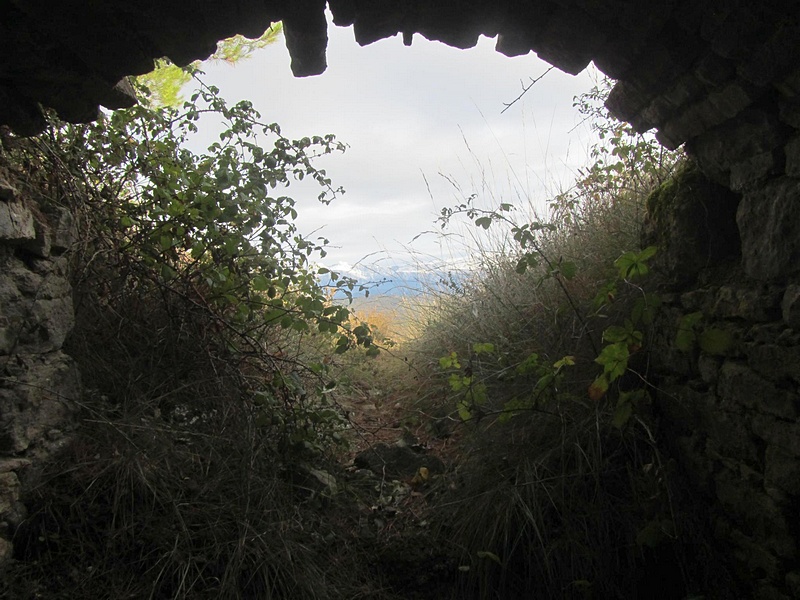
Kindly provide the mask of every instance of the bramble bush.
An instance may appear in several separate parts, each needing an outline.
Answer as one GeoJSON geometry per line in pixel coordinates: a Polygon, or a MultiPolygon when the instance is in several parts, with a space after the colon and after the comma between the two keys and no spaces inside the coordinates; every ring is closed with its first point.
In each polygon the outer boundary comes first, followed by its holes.
{"type": "Polygon", "coordinates": [[[79,411],[79,426],[62,452],[50,459],[26,489],[29,516],[14,537],[18,561],[3,586],[30,597],[60,597],[67,588],[73,598],[121,597],[198,598],[283,597],[300,598],[355,597],[372,580],[357,551],[342,557],[328,551],[326,544],[308,544],[309,529],[334,539],[343,533],[319,513],[325,491],[313,487],[313,482],[334,466],[348,423],[333,397],[332,358],[354,346],[375,354],[370,327],[352,321],[347,306],[329,302],[333,290],[349,296],[359,284],[317,265],[328,240],[304,237],[296,228],[297,206],[286,190],[296,180],[311,179],[319,185],[319,200],[328,203],[340,192],[314,163],[316,157],[345,150],[331,135],[289,140],[276,124],[264,123],[248,101],[228,106],[213,87],[202,87],[181,108],[141,106],[104,115],[92,125],[68,125],[54,120],[46,134],[7,147],[1,156],[20,187],[46,205],[63,204],[75,218],[79,238],[67,254],[75,293],[76,325],[65,346],[79,365],[86,388],[82,398],[72,400],[79,411]],[[224,122],[219,138],[203,153],[187,149],[205,115],[224,122]]]}

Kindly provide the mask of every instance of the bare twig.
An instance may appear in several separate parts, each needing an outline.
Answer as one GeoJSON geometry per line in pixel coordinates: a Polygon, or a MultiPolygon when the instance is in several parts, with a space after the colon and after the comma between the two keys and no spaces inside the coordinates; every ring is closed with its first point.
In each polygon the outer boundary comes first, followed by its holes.
{"type": "Polygon", "coordinates": [[[501,112],[502,115],[505,112],[512,106],[522,98],[533,86],[547,75],[555,67],[551,66],[541,75],[535,79],[531,79],[529,85],[522,85],[523,91],[516,98],[509,103],[504,103],[505,108],[501,112]]]}

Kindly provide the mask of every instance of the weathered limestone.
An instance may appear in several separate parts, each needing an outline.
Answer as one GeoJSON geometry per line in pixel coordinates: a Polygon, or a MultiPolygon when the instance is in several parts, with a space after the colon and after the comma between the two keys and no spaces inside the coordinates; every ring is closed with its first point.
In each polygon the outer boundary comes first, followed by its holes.
{"type": "MultiPolygon", "coordinates": [[[[283,21],[294,74],[298,76],[317,75],[326,69],[327,24],[324,14],[327,5],[337,26],[352,27],[356,41],[363,45],[400,33],[409,45],[415,33],[460,48],[473,47],[481,35],[497,38],[497,50],[511,57],[532,52],[568,73],[579,73],[590,61],[619,81],[607,103],[613,112],[643,131],[655,128],[664,144],[674,147],[722,127],[723,131],[753,127],[740,117],[760,105],[779,106],[782,124],[798,128],[797,100],[800,83],[799,4],[780,0],[761,1],[756,7],[736,2],[713,3],[690,0],[644,3],[632,0],[536,0],[531,2],[454,0],[433,3],[344,0],[264,0],[210,1],[199,6],[180,0],[138,2],[135,6],[120,0],[74,4],[45,0],[12,1],[0,7],[0,35],[5,43],[0,65],[0,122],[12,125],[19,133],[30,134],[44,125],[37,103],[55,108],[63,119],[79,122],[94,119],[100,104],[112,109],[131,105],[134,97],[122,77],[151,70],[154,58],[168,56],[179,65],[209,56],[218,40],[239,33],[255,38],[274,21],[283,21]]],[[[698,152],[701,164],[726,178],[734,176],[734,188],[782,167],[780,156],[765,156],[777,148],[734,148],[733,156],[724,159],[727,142],[719,147],[716,134],[696,146],[713,145],[709,152],[698,152]]],[[[753,139],[764,143],[770,138],[762,133],[753,139]]]]}
{"type": "MultiPolygon", "coordinates": [[[[657,404],[671,451],[696,489],[706,496],[711,527],[730,550],[737,572],[752,582],[753,597],[767,599],[800,598],[800,557],[797,550],[800,465],[800,203],[800,4],[794,0],[748,2],[605,0],[444,0],[440,2],[328,0],[335,25],[351,27],[360,45],[398,34],[410,45],[415,33],[461,48],[473,46],[481,34],[497,38],[497,50],[512,57],[533,51],[565,72],[577,73],[591,61],[618,82],[607,103],[613,113],[643,131],[656,129],[660,142],[672,148],[685,144],[707,178],[688,173],[652,200],[649,242],[661,247],[654,264],[664,280],[664,309],[653,335],[653,371],[658,380],[657,404]],[[677,349],[674,337],[683,317],[701,312],[701,327],[725,331],[731,342],[711,352],[677,349]]],[[[59,2],[55,0],[11,0],[0,5],[0,121],[24,136],[40,131],[45,123],[38,104],[55,109],[62,118],[79,123],[95,119],[99,105],[114,109],[132,105],[134,97],[123,77],[150,71],[154,59],[166,55],[180,65],[209,56],[218,40],[237,33],[257,37],[274,21],[283,20],[294,73],[302,77],[326,70],[325,0],[212,0],[202,3],[174,0],[59,2]]],[[[67,211],[37,207],[0,177],[0,425],[0,561],[11,552],[7,537],[22,514],[18,504],[19,477],[28,463],[16,462],[60,443],[60,426],[80,388],[73,364],[59,349],[71,326],[71,299],[60,256],[69,246],[73,227],[67,211]]],[[[383,469],[389,453],[417,459],[409,449],[389,448],[386,456],[363,457],[368,466],[383,469]]]]}
{"type": "Polygon", "coordinates": [[[43,207],[20,193],[4,178],[0,176],[0,563],[11,555],[12,547],[10,541],[16,528],[25,516],[25,508],[19,501],[21,490],[20,477],[31,464],[31,459],[40,459],[63,445],[66,440],[64,432],[71,427],[70,419],[81,392],[79,375],[74,361],[60,349],[74,322],[72,291],[67,276],[67,261],[63,254],[71,244],[75,233],[69,211],[62,207],[43,207]]]}
{"type": "Polygon", "coordinates": [[[787,177],[772,180],[759,189],[746,192],[742,197],[736,217],[741,236],[743,266],[746,273],[751,277],[762,280],[769,280],[792,276],[800,272],[800,187],[800,181],[787,177]]]}
{"type": "MultiPolygon", "coordinates": [[[[651,207],[649,239],[659,238],[664,255],[653,265],[659,272],[665,305],[653,334],[652,365],[657,391],[656,402],[663,429],[661,436],[698,494],[705,498],[707,514],[716,537],[730,550],[730,559],[755,598],[795,598],[800,580],[792,569],[799,561],[796,508],[800,499],[800,315],[800,286],[791,256],[796,243],[792,236],[798,221],[789,213],[795,182],[783,177],[768,183],[763,190],[745,192],[736,213],[742,244],[730,239],[727,253],[720,250],[716,261],[693,260],[685,255],[684,248],[698,249],[697,236],[722,240],[714,230],[703,233],[687,219],[680,221],[684,205],[705,206],[714,195],[715,186],[695,180],[690,189],[684,175],[673,185],[663,188],[651,207]],[[689,351],[677,349],[677,333],[686,314],[702,314],[698,334],[710,329],[727,331],[729,343],[706,352],[697,343],[689,351]],[[766,197],[759,205],[755,195],[771,193],[778,203],[771,211],[766,197]],[[793,282],[787,285],[774,281],[781,277],[793,282]],[[693,277],[682,276],[687,269],[693,277]]],[[[727,214],[714,213],[710,223],[722,223],[731,218],[730,205],[727,214]]]]}

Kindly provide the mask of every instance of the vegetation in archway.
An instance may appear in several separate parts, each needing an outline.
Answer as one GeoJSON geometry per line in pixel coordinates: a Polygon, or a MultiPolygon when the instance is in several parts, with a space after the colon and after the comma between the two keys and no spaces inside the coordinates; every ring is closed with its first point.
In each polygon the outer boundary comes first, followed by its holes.
{"type": "Polygon", "coordinates": [[[550,201],[548,214],[523,215],[512,199],[487,210],[475,194],[442,212],[443,227],[460,218],[482,230],[501,231],[477,253],[475,270],[430,291],[417,340],[406,347],[417,414],[437,416],[437,427],[456,437],[459,455],[457,483],[437,501],[437,536],[458,558],[458,573],[452,582],[458,598],[576,598],[691,597],[708,588],[712,572],[696,566],[710,563],[709,545],[669,461],[662,455],[650,408],[653,385],[648,372],[648,336],[661,299],[648,281],[649,263],[659,249],[639,246],[647,196],[674,173],[686,158],[662,149],[653,138],[636,134],[629,126],[609,118],[601,106],[609,86],[600,86],[575,102],[591,122],[599,140],[591,151],[592,163],[580,172],[574,185],[550,201]],[[665,578],[671,581],[669,590],[660,588],[665,578]]]}
{"type": "Polygon", "coordinates": [[[551,200],[549,215],[523,215],[510,203],[480,210],[468,199],[442,213],[443,224],[463,216],[480,230],[504,228],[511,243],[481,253],[476,271],[431,293],[417,319],[424,324],[417,339],[399,348],[403,361],[375,348],[377,333],[330,299],[334,292],[350,295],[359,284],[317,265],[328,241],[304,236],[296,228],[297,206],[289,194],[293,181],[311,178],[319,187],[319,201],[329,202],[339,191],[314,159],[344,149],[331,135],[288,140],[277,125],[264,122],[247,101],[228,107],[213,88],[202,88],[183,107],[143,106],[106,116],[96,124],[75,127],[54,122],[46,134],[5,149],[2,157],[21,185],[43,202],[65,204],[78,221],[79,239],[70,253],[78,321],[67,348],[80,365],[86,387],[78,427],[67,446],[27,484],[30,514],[15,534],[16,558],[0,592],[29,598],[96,597],[219,598],[585,598],[645,597],[666,576],[677,582],[672,598],[689,597],[703,585],[704,547],[701,532],[682,508],[669,463],[661,456],[648,411],[647,328],[659,301],[647,285],[648,262],[657,249],[638,247],[645,196],[683,160],[604,115],[601,88],[578,100],[601,140],[573,187],[551,200]],[[393,419],[365,433],[402,432],[397,448],[424,450],[424,440],[449,453],[450,471],[439,473],[422,467],[406,479],[343,468],[340,461],[354,425],[339,401],[360,390],[393,419]],[[224,131],[206,152],[191,152],[186,145],[207,113],[223,119],[224,131]],[[337,370],[348,356],[353,356],[348,373],[337,370]]]}
{"type": "MultiPolygon", "coordinates": [[[[154,71],[134,78],[135,83],[144,91],[140,99],[155,106],[178,107],[183,103],[182,89],[192,80],[192,75],[198,71],[200,65],[199,60],[184,67],[180,67],[165,58],[156,61],[154,71]]],[[[248,58],[256,51],[274,43],[280,39],[282,32],[282,23],[273,23],[259,38],[251,39],[238,35],[219,42],[216,51],[206,60],[211,61],[222,61],[232,65],[248,58]]]]}
{"type": "Polygon", "coordinates": [[[328,203],[340,192],[314,163],[318,156],[345,150],[331,135],[287,139],[276,124],[264,123],[247,101],[228,107],[214,88],[202,87],[182,108],[142,106],[104,116],[94,124],[79,126],[53,122],[45,135],[12,143],[2,157],[16,184],[48,210],[57,204],[70,209],[79,236],[68,254],[75,293],[76,325],[65,346],[82,370],[85,393],[79,401],[79,423],[62,452],[48,461],[27,488],[28,517],[13,535],[17,561],[5,580],[2,593],[17,597],[59,597],[66,588],[72,598],[125,597],[192,598],[306,598],[353,597],[372,580],[357,553],[340,556],[319,540],[339,538],[334,525],[320,514],[337,490],[330,468],[345,443],[346,418],[330,395],[337,384],[329,368],[335,357],[356,346],[375,354],[369,326],[352,322],[345,302],[331,303],[333,294],[350,295],[356,283],[317,265],[328,241],[306,237],[296,229],[296,201],[288,195],[293,182],[311,178],[319,187],[318,201],[328,203]],[[186,145],[205,114],[224,121],[223,133],[205,152],[192,152],[186,145]]]}

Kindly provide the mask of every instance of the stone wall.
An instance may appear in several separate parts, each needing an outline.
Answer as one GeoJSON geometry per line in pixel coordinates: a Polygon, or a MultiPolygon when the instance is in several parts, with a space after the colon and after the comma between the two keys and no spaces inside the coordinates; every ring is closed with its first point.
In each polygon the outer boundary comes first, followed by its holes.
{"type": "Polygon", "coordinates": [[[14,529],[25,516],[25,508],[19,502],[20,478],[30,466],[65,443],[70,425],[70,418],[81,391],[78,371],[73,361],[60,349],[74,322],[71,286],[67,277],[67,259],[65,254],[74,236],[71,215],[66,209],[33,199],[24,192],[22,185],[0,169],[0,563],[9,556],[14,529]]]}
{"type": "Polygon", "coordinates": [[[776,194],[775,206],[800,194],[800,182],[780,176],[757,190],[737,194],[714,183],[695,170],[689,170],[652,196],[649,205],[650,221],[645,242],[660,244],[661,250],[655,265],[665,306],[655,328],[650,367],[665,450],[679,462],[695,493],[705,501],[711,527],[747,587],[753,587],[753,597],[771,599],[800,598],[800,422],[800,283],[794,267],[770,240],[781,239],[798,221],[771,210],[751,211],[751,195],[776,194]],[[737,217],[743,232],[761,232],[761,245],[743,236],[740,245],[735,226],[737,217]]]}
{"type": "MultiPolygon", "coordinates": [[[[757,598],[800,598],[800,483],[800,139],[800,4],[795,0],[736,1],[674,0],[656,3],[633,0],[444,0],[440,2],[329,0],[335,24],[351,27],[360,45],[398,34],[410,45],[416,33],[460,48],[474,45],[480,35],[497,36],[497,50],[511,56],[534,52],[566,72],[578,72],[591,61],[618,81],[609,101],[610,110],[642,131],[655,128],[662,143],[673,148],[684,142],[705,173],[687,173],[652,198],[649,240],[661,246],[658,258],[665,308],[656,329],[650,376],[658,387],[657,401],[665,439],[695,488],[705,496],[712,526],[731,552],[745,581],[755,581],[757,598]]],[[[39,104],[55,108],[64,119],[79,122],[95,119],[99,105],[117,109],[135,102],[123,76],[148,71],[154,58],[167,55],[181,65],[210,55],[217,40],[239,32],[256,37],[273,21],[282,20],[296,75],[320,74],[326,68],[326,0],[214,0],[198,4],[186,0],[79,2],[13,0],[0,5],[0,119],[21,134],[33,134],[45,126],[39,104]]],[[[60,347],[71,326],[72,312],[63,253],[69,244],[70,220],[65,211],[39,204],[4,179],[0,185],[0,534],[6,536],[23,514],[17,503],[18,473],[35,457],[63,439],[61,427],[80,388],[76,369],[60,347]]],[[[9,545],[0,541],[0,558],[9,545]]]]}

